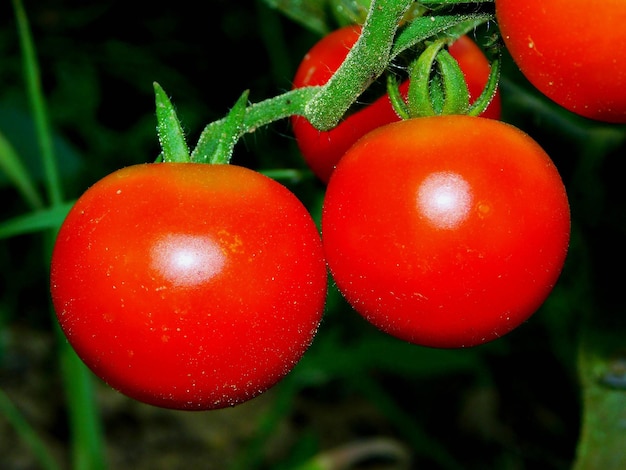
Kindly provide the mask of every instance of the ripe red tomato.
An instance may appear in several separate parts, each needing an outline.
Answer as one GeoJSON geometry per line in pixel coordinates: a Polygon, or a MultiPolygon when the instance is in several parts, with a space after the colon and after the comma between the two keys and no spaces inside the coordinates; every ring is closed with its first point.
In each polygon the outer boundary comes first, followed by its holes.
{"type": "Polygon", "coordinates": [[[495,0],[496,17],[504,42],[512,57],[528,80],[543,94],[564,108],[588,118],[615,123],[626,123],[626,3],[622,0],[608,0],[591,4],[582,0],[554,0],[538,2],[524,2],[517,0],[495,0]]]}
{"type": "Polygon", "coordinates": [[[529,318],[540,306],[552,289],[563,266],[569,242],[570,222],[568,199],[558,171],[548,156],[535,141],[518,129],[496,120],[465,116],[441,116],[407,120],[386,125],[364,136],[341,159],[327,186],[322,217],[322,238],[330,271],[339,289],[357,312],[380,329],[401,339],[426,346],[448,348],[475,346],[502,336],[529,318]]]}
{"type": "Polygon", "coordinates": [[[327,273],[319,233],[307,210],[291,192],[279,183],[252,170],[230,165],[160,163],[130,166],[108,175],[85,192],[67,216],[58,235],[51,262],[51,295],[60,325],[80,357],[98,376],[126,395],[149,404],[176,409],[212,409],[235,405],[262,393],[288,373],[311,343],[321,318],[326,295],[327,273]]]}
{"type": "MultiPolygon", "coordinates": [[[[400,119],[392,108],[388,95],[384,95],[369,105],[348,116],[334,128],[329,131],[321,132],[314,128],[303,116],[293,116],[292,121],[293,131],[299,148],[308,166],[326,184],[336,164],[350,146],[363,135],[376,128],[400,119]]],[[[298,88],[325,84],[339,67],[360,35],[361,27],[352,25],[336,30],[327,35],[314,45],[301,62],[294,78],[293,87],[298,88]]],[[[468,36],[462,36],[448,49],[458,62],[466,77],[472,103],[479,96],[486,84],[490,71],[490,65],[480,48],[468,36]]],[[[501,106],[499,92],[484,113],[484,117],[499,119],[501,106]]],[[[401,91],[405,94],[408,87],[408,82],[401,84],[401,91]]]]}

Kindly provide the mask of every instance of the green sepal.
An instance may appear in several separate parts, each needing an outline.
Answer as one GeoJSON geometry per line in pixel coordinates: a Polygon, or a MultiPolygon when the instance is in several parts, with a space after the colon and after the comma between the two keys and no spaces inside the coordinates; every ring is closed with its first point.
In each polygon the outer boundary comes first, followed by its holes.
{"type": "Polygon", "coordinates": [[[409,119],[410,115],[408,107],[406,102],[400,91],[398,82],[392,75],[388,75],[387,80],[387,91],[392,107],[398,116],[402,119],[409,119]]]}
{"type": "Polygon", "coordinates": [[[235,145],[244,132],[244,121],[246,117],[247,106],[248,102],[249,90],[245,90],[225,118],[208,125],[203,131],[197,145],[193,151],[191,157],[192,161],[201,163],[218,164],[228,164],[232,156],[235,145]]]}
{"type": "Polygon", "coordinates": [[[467,114],[473,116],[477,116],[483,113],[487,108],[491,102],[497,91],[500,79],[501,69],[501,61],[499,58],[491,62],[491,68],[487,83],[485,87],[477,99],[470,106],[467,114]]]}
{"type": "Polygon", "coordinates": [[[162,149],[161,157],[163,162],[189,162],[190,158],[189,149],[186,142],[183,130],[173,105],[164,90],[158,83],[154,82],[155,97],[156,105],[157,127],[158,138],[162,149]]]}
{"type": "Polygon", "coordinates": [[[441,49],[437,56],[437,62],[440,73],[443,95],[443,101],[441,109],[441,114],[467,114],[469,107],[469,92],[465,77],[458,63],[446,49],[441,49]]]}
{"type": "Polygon", "coordinates": [[[431,91],[436,91],[437,83],[433,84],[431,78],[432,73],[438,54],[444,45],[444,41],[436,41],[426,46],[426,48],[413,63],[410,70],[410,80],[407,98],[408,109],[410,117],[419,117],[432,116],[438,114],[433,102],[431,91]]]}

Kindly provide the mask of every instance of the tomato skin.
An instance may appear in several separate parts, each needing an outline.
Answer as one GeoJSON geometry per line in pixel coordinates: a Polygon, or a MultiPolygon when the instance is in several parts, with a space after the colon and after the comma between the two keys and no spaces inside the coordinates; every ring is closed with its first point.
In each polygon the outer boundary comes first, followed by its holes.
{"type": "Polygon", "coordinates": [[[496,17],[505,44],[513,59],[527,79],[543,94],[564,108],[587,118],[613,123],[626,123],[626,27],[626,3],[622,0],[610,0],[594,3],[592,7],[582,0],[554,0],[539,2],[522,2],[515,0],[495,0],[496,17]]]}
{"type": "Polygon", "coordinates": [[[291,370],[312,341],[321,318],[326,296],[327,272],[318,230],[303,205],[287,188],[259,173],[233,165],[219,165],[162,163],[130,166],[110,174],[87,190],[69,213],[58,234],[51,262],[51,295],[60,325],[79,356],[94,372],[114,388],[139,401],[167,408],[196,410],[220,408],[246,401],[268,389],[291,370]]]}
{"type": "MultiPolygon", "coordinates": [[[[293,116],[292,127],[299,148],[308,166],[322,182],[326,183],[338,161],[354,142],[373,129],[400,119],[393,109],[388,95],[384,95],[369,105],[348,116],[333,129],[322,132],[316,129],[303,116],[293,116]]],[[[314,45],[302,60],[294,77],[293,87],[298,88],[325,84],[344,61],[350,49],[358,39],[361,31],[360,25],[349,25],[336,30],[327,35],[314,45]]],[[[480,48],[467,36],[463,36],[450,46],[449,51],[458,62],[465,75],[470,93],[471,103],[479,96],[486,84],[490,71],[490,65],[480,48]]],[[[499,91],[481,116],[496,119],[500,119],[501,107],[499,91]]],[[[408,80],[400,86],[401,92],[406,96],[408,80]]]]}
{"type": "Polygon", "coordinates": [[[341,159],[327,186],[322,217],[322,239],[330,271],[339,289],[356,311],[381,330],[406,341],[430,347],[453,348],[474,346],[496,339],[520,325],[538,309],[553,287],[563,266],[569,244],[570,222],[568,199],[557,169],[539,145],[521,131],[500,121],[466,116],[441,116],[413,119],[390,124],[375,130],[360,139],[341,159]]]}

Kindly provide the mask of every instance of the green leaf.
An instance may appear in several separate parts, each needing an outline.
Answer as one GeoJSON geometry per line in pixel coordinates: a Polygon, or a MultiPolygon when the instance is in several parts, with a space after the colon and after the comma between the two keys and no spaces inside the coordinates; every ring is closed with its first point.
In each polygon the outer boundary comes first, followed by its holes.
{"type": "Polygon", "coordinates": [[[62,223],[75,201],[71,201],[60,205],[53,206],[47,209],[38,210],[3,221],[0,225],[0,239],[41,231],[58,228],[62,223]]]}
{"type": "Polygon", "coordinates": [[[273,8],[277,9],[286,16],[299,23],[308,29],[321,35],[325,35],[330,31],[328,11],[328,0],[264,0],[266,4],[273,8]]]}
{"type": "Polygon", "coordinates": [[[158,121],[157,128],[160,143],[162,150],[162,157],[164,162],[188,162],[190,157],[183,130],[173,105],[163,89],[156,81],[154,85],[157,120],[158,121]]]}
{"type": "Polygon", "coordinates": [[[28,172],[19,157],[10,143],[0,131],[0,171],[5,173],[9,180],[17,189],[32,208],[37,209],[43,208],[44,204],[28,172]]]}

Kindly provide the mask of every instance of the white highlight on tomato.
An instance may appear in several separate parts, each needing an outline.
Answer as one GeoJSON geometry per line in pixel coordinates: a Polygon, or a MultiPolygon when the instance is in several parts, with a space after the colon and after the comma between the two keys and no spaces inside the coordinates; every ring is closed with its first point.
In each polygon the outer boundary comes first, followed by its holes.
{"type": "Polygon", "coordinates": [[[155,243],[151,251],[151,266],[166,280],[177,286],[194,286],[209,280],[221,271],[226,262],[226,257],[221,249],[220,245],[209,237],[180,234],[168,234],[155,243]]]}
{"type": "Polygon", "coordinates": [[[459,226],[469,215],[472,205],[473,198],[470,185],[461,175],[450,172],[437,172],[429,175],[418,188],[417,201],[419,211],[434,226],[441,229],[453,229],[459,226]]]}

